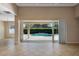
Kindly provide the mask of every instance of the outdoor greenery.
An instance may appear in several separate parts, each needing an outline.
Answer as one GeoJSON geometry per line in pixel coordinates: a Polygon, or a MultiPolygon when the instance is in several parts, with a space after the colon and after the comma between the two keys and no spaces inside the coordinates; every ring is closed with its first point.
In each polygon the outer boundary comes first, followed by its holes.
{"type": "Polygon", "coordinates": [[[30,34],[41,33],[45,33],[52,34],[52,29],[30,29],[30,34]]]}
{"type": "MultiPolygon", "coordinates": [[[[30,34],[41,33],[45,33],[52,34],[52,27],[47,25],[48,24],[39,25],[41,24],[35,24],[31,27],[30,32],[30,34]]],[[[58,34],[58,22],[54,22],[53,25],[54,30],[54,34],[58,34]]],[[[24,32],[23,30],[24,34],[27,34],[27,30],[28,32],[27,28],[24,28],[24,32]]]]}

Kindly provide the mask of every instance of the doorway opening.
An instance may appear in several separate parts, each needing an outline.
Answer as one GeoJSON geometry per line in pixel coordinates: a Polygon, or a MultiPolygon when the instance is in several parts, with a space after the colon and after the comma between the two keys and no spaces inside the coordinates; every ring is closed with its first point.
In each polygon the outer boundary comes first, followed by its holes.
{"type": "Polygon", "coordinates": [[[7,30],[8,34],[8,38],[15,38],[15,22],[13,21],[7,21],[8,24],[6,25],[8,26],[7,30]]]}
{"type": "Polygon", "coordinates": [[[23,22],[25,21],[21,22],[21,27],[20,25],[21,29],[20,27],[21,31],[21,41],[59,41],[58,27],[59,21],[58,20],[54,20],[51,22],[46,22],[44,19],[44,22],[23,22]]]}

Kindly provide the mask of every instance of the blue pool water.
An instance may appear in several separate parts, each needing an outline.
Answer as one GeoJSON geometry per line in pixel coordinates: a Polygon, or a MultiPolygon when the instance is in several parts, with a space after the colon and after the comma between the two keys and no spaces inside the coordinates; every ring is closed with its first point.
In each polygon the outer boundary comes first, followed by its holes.
{"type": "Polygon", "coordinates": [[[36,34],[32,34],[32,36],[51,36],[51,34],[45,33],[34,33],[36,34]]]}

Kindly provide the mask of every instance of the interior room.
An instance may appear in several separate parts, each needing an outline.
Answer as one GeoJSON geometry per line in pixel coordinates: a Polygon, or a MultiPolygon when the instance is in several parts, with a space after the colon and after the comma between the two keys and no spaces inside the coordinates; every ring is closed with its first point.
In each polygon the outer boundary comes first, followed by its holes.
{"type": "Polygon", "coordinates": [[[0,56],[79,56],[79,3],[0,3],[0,56]]]}

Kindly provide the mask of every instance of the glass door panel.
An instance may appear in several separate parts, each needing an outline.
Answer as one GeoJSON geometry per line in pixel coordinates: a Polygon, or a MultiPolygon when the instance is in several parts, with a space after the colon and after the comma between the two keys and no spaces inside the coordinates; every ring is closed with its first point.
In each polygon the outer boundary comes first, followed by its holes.
{"type": "Polygon", "coordinates": [[[52,40],[53,34],[54,36],[53,27],[53,23],[43,23],[45,22],[41,23],[37,22],[39,23],[33,23],[29,22],[31,23],[24,22],[23,24],[22,22],[21,28],[22,34],[21,32],[22,36],[22,41],[33,40],[52,40]]]}
{"type": "Polygon", "coordinates": [[[32,23],[30,29],[30,34],[32,38],[31,40],[48,40],[52,40],[52,29],[53,24],[51,23],[32,23]],[[38,38],[39,38],[40,39],[38,39],[38,38]],[[49,39],[47,39],[47,38],[48,38],[49,39]],[[50,38],[51,38],[51,39],[50,39],[50,38]]]}
{"type": "Polygon", "coordinates": [[[23,40],[27,40],[29,38],[28,35],[28,23],[24,23],[22,24],[23,30],[22,29],[23,33],[22,32],[23,36],[23,40]]]}

